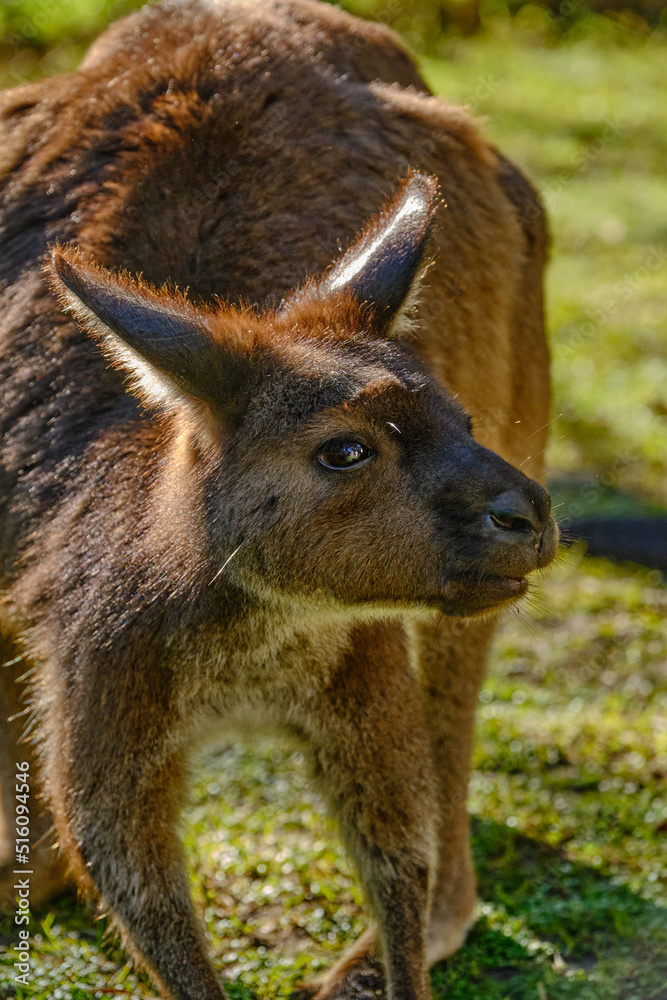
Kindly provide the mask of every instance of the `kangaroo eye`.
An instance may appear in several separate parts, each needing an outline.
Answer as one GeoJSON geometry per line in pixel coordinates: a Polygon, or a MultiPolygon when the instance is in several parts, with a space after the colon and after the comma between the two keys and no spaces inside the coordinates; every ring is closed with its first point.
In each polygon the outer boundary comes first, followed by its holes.
{"type": "Polygon", "coordinates": [[[326,468],[338,471],[354,467],[368,460],[374,454],[370,449],[358,441],[346,440],[334,440],[326,443],[321,449],[316,456],[318,463],[326,468]]]}

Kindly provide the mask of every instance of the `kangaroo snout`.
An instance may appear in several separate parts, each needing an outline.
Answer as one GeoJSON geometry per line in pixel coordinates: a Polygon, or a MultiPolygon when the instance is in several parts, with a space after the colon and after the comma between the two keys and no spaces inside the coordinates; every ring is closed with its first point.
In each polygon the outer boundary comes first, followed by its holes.
{"type": "Polygon", "coordinates": [[[440,489],[438,504],[444,532],[446,600],[438,606],[447,614],[475,615],[515,601],[524,595],[528,588],[527,575],[550,564],[555,556],[558,544],[558,530],[551,516],[551,499],[544,488],[492,452],[474,443],[468,448],[459,448],[455,461],[443,462],[446,485],[440,489]]]}
{"type": "Polygon", "coordinates": [[[524,494],[514,491],[501,494],[490,506],[487,515],[494,569],[499,562],[498,568],[509,576],[522,577],[549,564],[556,554],[558,539],[557,528],[549,513],[550,499],[544,490],[547,503],[541,505],[547,512],[541,516],[536,509],[537,505],[524,494]]]}
{"type": "Polygon", "coordinates": [[[518,558],[524,556],[532,562],[534,557],[535,563],[526,572],[546,566],[555,556],[558,540],[557,528],[551,516],[551,499],[546,490],[534,481],[528,480],[525,489],[510,489],[496,496],[488,507],[487,518],[491,525],[492,537],[508,552],[516,552],[518,558]]]}

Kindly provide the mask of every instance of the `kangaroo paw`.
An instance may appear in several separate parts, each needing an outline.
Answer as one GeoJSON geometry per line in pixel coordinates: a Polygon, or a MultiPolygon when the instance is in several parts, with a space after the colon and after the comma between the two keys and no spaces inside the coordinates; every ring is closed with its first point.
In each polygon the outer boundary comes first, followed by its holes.
{"type": "Polygon", "coordinates": [[[363,933],[354,946],[333,966],[317,980],[305,984],[293,994],[291,1000],[359,1000],[380,1000],[385,994],[385,980],[381,961],[377,953],[376,932],[372,929],[363,933]]]}

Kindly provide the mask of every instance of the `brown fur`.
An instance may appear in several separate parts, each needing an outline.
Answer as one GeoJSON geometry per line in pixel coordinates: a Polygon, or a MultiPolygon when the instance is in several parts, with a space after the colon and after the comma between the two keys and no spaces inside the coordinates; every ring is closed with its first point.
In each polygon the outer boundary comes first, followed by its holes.
{"type": "MultiPolygon", "coordinates": [[[[10,90],[0,101],[2,464],[0,468],[1,616],[5,667],[4,745],[15,746],[17,678],[31,665],[43,788],[65,856],[81,884],[100,896],[134,955],[176,1000],[220,1000],[221,990],[205,956],[187,892],[175,830],[191,742],[208,729],[272,727],[301,738],[363,879],[380,931],[319,985],[321,997],[344,994],[356,968],[377,969],[381,951],[389,995],[397,1000],[427,997],[426,967],[459,947],[471,920],[475,892],[465,805],[473,716],[493,622],[479,615],[508,601],[494,581],[522,576],[551,559],[556,542],[545,493],[490,450],[539,479],[550,403],[541,288],[547,240],[539,201],[521,174],[485,142],[465,113],[432,98],[395,35],[308,0],[167,0],[117,23],[94,45],[79,72],[10,90]],[[415,189],[425,201],[421,222],[385,253],[389,292],[364,297],[334,281],[368,244],[361,235],[346,259],[325,270],[371,219],[366,239],[387,239],[403,196],[415,189]],[[312,460],[329,438],[369,443],[374,461],[351,472],[326,472],[312,460]],[[381,301],[406,275],[400,252],[431,256],[413,316],[381,301]],[[534,545],[524,515],[498,529],[487,518],[495,497],[507,493],[538,511],[534,545]],[[159,335],[132,343],[122,318],[136,307],[155,315],[159,335]],[[53,290],[41,270],[44,254],[57,243],[53,290]],[[105,295],[122,320],[98,320],[105,295]],[[402,624],[429,607],[446,612],[436,623],[430,615],[402,624]],[[429,176],[437,178],[443,204],[436,205],[429,176]],[[476,445],[461,406],[473,416],[476,445]],[[400,188],[411,167],[421,174],[400,188]]],[[[11,847],[12,750],[2,769],[6,852],[11,847]]],[[[51,852],[34,850],[34,891],[45,889],[51,852]]],[[[32,759],[26,744],[16,746],[16,760],[32,759]]]]}

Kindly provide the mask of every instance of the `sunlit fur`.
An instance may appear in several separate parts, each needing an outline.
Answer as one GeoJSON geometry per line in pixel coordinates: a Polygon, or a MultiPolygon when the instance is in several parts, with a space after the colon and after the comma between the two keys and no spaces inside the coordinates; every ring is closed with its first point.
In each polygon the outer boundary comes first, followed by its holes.
{"type": "Polygon", "coordinates": [[[542,303],[545,227],[539,200],[524,177],[483,139],[468,115],[433,98],[393,33],[309,0],[164,0],[114,25],[92,48],[78,72],[14,88],[0,98],[0,563],[2,650],[0,736],[2,895],[12,887],[8,805],[16,759],[40,769],[47,813],[31,800],[35,841],[55,822],[61,857],[44,840],[33,850],[33,904],[62,886],[64,859],[83,890],[95,896],[166,995],[179,1000],[221,1000],[191,905],[177,835],[191,748],[210,733],[271,728],[301,742],[359,871],[378,927],[319,984],[319,998],[355,995],[354,973],[369,961],[391,1000],[427,1000],[427,966],[458,948],[472,919],[475,894],[465,803],[475,705],[497,608],[512,605],[524,577],[551,560],[557,539],[540,479],[550,405],[542,303]],[[362,440],[372,460],[344,473],[326,472],[316,455],[331,438],[362,440]],[[489,519],[493,500],[508,492],[529,515],[524,530],[502,530],[489,519]],[[23,709],[17,676],[28,681],[29,715],[23,709]],[[27,718],[38,746],[20,742],[27,718]]]}

